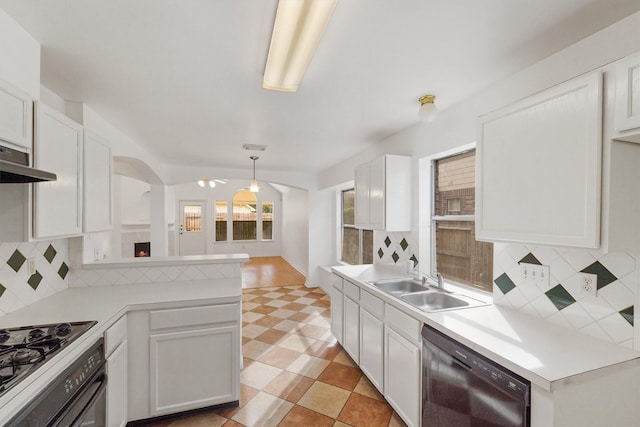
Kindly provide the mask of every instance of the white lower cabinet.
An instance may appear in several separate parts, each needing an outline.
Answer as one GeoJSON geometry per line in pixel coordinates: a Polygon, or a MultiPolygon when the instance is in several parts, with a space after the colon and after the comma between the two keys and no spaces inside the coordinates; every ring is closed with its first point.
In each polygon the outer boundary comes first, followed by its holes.
{"type": "Polygon", "coordinates": [[[119,320],[105,332],[105,345],[107,380],[107,419],[106,425],[109,427],[126,427],[128,414],[127,410],[128,402],[128,360],[127,327],[126,316],[124,316],[119,320]]]}
{"type": "Polygon", "coordinates": [[[372,383],[379,391],[383,392],[383,379],[384,365],[383,361],[384,335],[384,323],[366,310],[361,307],[360,314],[360,337],[361,341],[360,348],[360,368],[365,373],[372,383]]]}
{"type": "Polygon", "coordinates": [[[129,312],[129,421],[133,421],[226,403],[239,401],[241,334],[240,336],[241,313],[240,303],[225,303],[212,305],[129,312]]]}
{"type": "Polygon", "coordinates": [[[343,346],[346,351],[356,363],[359,363],[359,358],[360,354],[359,347],[359,335],[360,337],[359,324],[360,310],[358,302],[353,301],[352,299],[345,295],[344,300],[344,339],[343,346]]]}
{"type": "Polygon", "coordinates": [[[387,400],[403,419],[409,427],[416,427],[420,425],[420,409],[421,359],[421,347],[405,338],[390,327],[386,325],[385,330],[384,365],[384,395],[387,400]]]}
{"type": "Polygon", "coordinates": [[[344,305],[343,299],[344,297],[342,291],[341,292],[342,286],[341,279],[339,279],[339,288],[334,285],[331,289],[331,329],[332,333],[336,338],[338,342],[343,343],[343,321],[344,311],[343,307],[344,305]]]}

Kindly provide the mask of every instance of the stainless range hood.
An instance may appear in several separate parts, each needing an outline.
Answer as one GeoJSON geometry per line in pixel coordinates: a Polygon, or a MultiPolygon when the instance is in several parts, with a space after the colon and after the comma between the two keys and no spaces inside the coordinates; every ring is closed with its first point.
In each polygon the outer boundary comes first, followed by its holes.
{"type": "Polygon", "coordinates": [[[29,167],[29,154],[21,151],[16,150],[0,145],[0,184],[7,183],[26,183],[48,181],[54,181],[57,179],[56,174],[29,167]]]}

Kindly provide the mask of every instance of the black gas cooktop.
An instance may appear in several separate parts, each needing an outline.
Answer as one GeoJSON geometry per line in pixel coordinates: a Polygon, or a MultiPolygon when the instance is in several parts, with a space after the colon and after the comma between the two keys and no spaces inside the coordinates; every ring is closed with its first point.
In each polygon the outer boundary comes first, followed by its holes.
{"type": "Polygon", "coordinates": [[[59,351],[97,323],[93,320],[83,322],[76,322],[0,329],[0,396],[35,370],[59,351]]]}

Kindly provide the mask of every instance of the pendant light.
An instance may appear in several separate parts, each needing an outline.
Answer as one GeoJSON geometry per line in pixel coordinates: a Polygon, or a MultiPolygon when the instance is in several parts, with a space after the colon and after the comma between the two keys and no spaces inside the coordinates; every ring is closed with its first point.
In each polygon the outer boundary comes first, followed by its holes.
{"type": "Polygon", "coordinates": [[[255,177],[255,161],[259,159],[259,157],[257,156],[250,156],[250,158],[253,162],[253,178],[249,187],[249,191],[255,193],[259,192],[260,188],[255,177]]]}

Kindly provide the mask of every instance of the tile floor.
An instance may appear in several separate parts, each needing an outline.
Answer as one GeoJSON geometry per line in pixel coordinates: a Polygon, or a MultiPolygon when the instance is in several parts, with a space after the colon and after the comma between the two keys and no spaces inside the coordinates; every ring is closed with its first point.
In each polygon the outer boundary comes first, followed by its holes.
{"type": "Polygon", "coordinates": [[[211,412],[157,424],[152,427],[268,426],[341,427],[347,426],[364,427],[406,426],[379,394],[330,333],[330,298],[319,288],[311,289],[304,286],[285,286],[243,290],[243,346],[244,368],[241,374],[241,395],[239,407],[211,412]]]}

